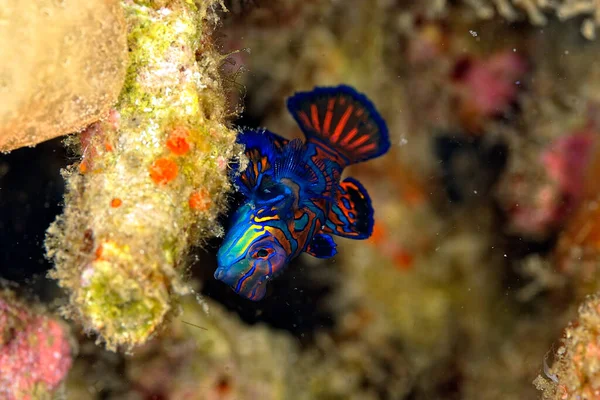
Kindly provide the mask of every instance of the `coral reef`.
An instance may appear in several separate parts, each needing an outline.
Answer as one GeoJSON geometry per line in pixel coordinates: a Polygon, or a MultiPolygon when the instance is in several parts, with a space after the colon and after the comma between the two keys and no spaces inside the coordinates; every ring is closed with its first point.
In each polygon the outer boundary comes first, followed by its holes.
{"type": "Polygon", "coordinates": [[[516,101],[520,82],[527,69],[526,63],[520,55],[510,50],[506,50],[492,55],[489,59],[483,60],[465,58],[457,61],[454,67],[453,76],[457,89],[457,106],[463,127],[470,131],[479,131],[483,119],[502,115],[507,112],[510,105],[516,101]]]}
{"type": "Polygon", "coordinates": [[[536,237],[544,237],[561,226],[572,211],[577,208],[583,195],[584,178],[592,154],[596,133],[594,129],[587,128],[565,134],[551,143],[541,153],[538,161],[529,164],[529,168],[512,171],[499,192],[507,212],[510,216],[512,225],[510,229],[520,233],[536,237]]]}
{"type": "MultiPolygon", "coordinates": [[[[576,182],[577,175],[570,177],[569,182],[573,182],[578,185],[580,200],[567,222],[565,227],[560,233],[554,255],[557,269],[570,280],[579,299],[583,299],[587,294],[597,293],[600,289],[597,283],[598,279],[598,272],[597,262],[600,255],[598,244],[598,203],[600,192],[594,177],[600,167],[598,155],[598,143],[594,142],[587,146],[588,156],[591,160],[585,174],[588,179],[583,182],[576,182]]],[[[575,168],[571,172],[577,172],[575,168]]],[[[594,132],[595,137],[598,132],[594,132]]]]}
{"type": "Polygon", "coordinates": [[[69,315],[82,323],[85,328],[100,335],[109,348],[142,344],[154,333],[173,308],[176,296],[189,291],[182,279],[186,271],[186,256],[190,246],[205,238],[219,233],[215,218],[224,207],[224,196],[230,186],[226,173],[227,161],[235,155],[235,132],[225,126],[225,103],[218,70],[222,58],[206,38],[211,26],[209,9],[211,2],[195,4],[181,0],[167,3],[127,1],[123,3],[128,27],[129,64],[125,84],[116,106],[105,119],[90,126],[81,135],[82,162],[65,170],[67,189],[64,212],[48,231],[47,252],[57,265],[51,274],[70,295],[69,315]]]}
{"type": "MultiPolygon", "coordinates": [[[[583,39],[579,23],[595,25],[597,4],[583,1],[515,1],[485,0],[402,2],[386,0],[333,2],[326,0],[122,1],[128,33],[129,66],[119,100],[99,119],[66,141],[79,162],[63,171],[67,183],[64,212],[48,230],[47,253],[56,264],[50,274],[67,294],[65,313],[77,334],[78,352],[64,387],[67,398],[88,399],[412,399],[518,400],[536,398],[597,398],[598,284],[598,145],[600,74],[597,66],[600,42],[583,39]],[[340,83],[350,84],[373,100],[388,125],[393,146],[387,156],[349,168],[348,173],[365,184],[375,208],[374,236],[364,242],[339,239],[336,257],[325,260],[301,255],[272,285],[262,302],[246,302],[212,277],[225,205],[238,201],[226,176],[240,153],[227,122],[242,101],[245,109],[234,124],[244,127],[266,126],[292,139],[299,129],[286,110],[284,99],[293,92],[340,83]],[[551,345],[563,335],[558,351],[551,345]]],[[[27,205],[38,189],[25,189],[1,177],[39,175],[7,157],[0,159],[0,196],[7,192],[27,205]]],[[[16,235],[12,244],[1,243],[7,266],[12,261],[10,246],[24,239],[16,235]]],[[[13,218],[23,232],[31,234],[26,218],[13,218]]],[[[22,148],[24,160],[38,155],[22,148]]]]}
{"type": "Polygon", "coordinates": [[[583,399],[597,399],[600,393],[600,300],[597,295],[588,298],[580,307],[578,311],[578,318],[566,328],[561,346],[556,350],[555,360],[551,367],[545,366],[543,375],[538,376],[534,382],[537,388],[543,391],[543,399],[562,399],[566,400],[583,399]]]}
{"type": "Polygon", "coordinates": [[[132,389],[127,397],[132,399],[138,396],[149,398],[167,395],[175,399],[233,399],[244,398],[277,399],[295,399],[295,393],[289,391],[289,382],[293,373],[293,366],[298,356],[297,346],[289,336],[269,330],[266,326],[247,327],[220,306],[210,301],[198,305],[193,297],[188,297],[184,303],[182,315],[171,324],[168,331],[158,339],[141,348],[128,361],[127,378],[132,384],[132,389]]]}
{"type": "Polygon", "coordinates": [[[390,398],[401,398],[408,392],[412,398],[452,398],[447,380],[456,382],[456,398],[533,398],[532,372],[541,366],[543,355],[564,322],[568,306],[556,307],[553,313],[537,304],[541,292],[565,297],[566,277],[555,272],[551,259],[527,264],[525,255],[534,251],[515,245],[497,232],[496,202],[503,204],[506,223],[500,228],[522,241],[544,239],[561,228],[581,199],[588,154],[585,142],[595,132],[580,104],[589,101],[594,78],[588,64],[563,61],[563,48],[576,60],[593,60],[594,45],[587,47],[555,26],[562,36],[528,34],[527,39],[519,38],[519,32],[494,23],[481,23],[462,8],[444,5],[444,21],[431,20],[414,9],[396,9],[387,1],[365,8],[329,7],[314,1],[300,9],[289,22],[299,29],[288,30],[285,23],[277,24],[280,9],[276,5],[260,12],[261,19],[273,12],[273,19],[257,28],[252,20],[231,27],[230,36],[247,26],[243,41],[228,45],[252,48],[251,56],[243,55],[237,60],[254,73],[243,76],[249,95],[247,113],[261,115],[262,123],[292,136],[295,128],[280,105],[269,101],[264,93],[285,93],[317,84],[351,82],[374,98],[386,118],[395,148],[386,159],[353,168],[351,174],[364,181],[374,201],[378,226],[368,247],[340,242],[338,260],[341,276],[332,306],[341,321],[356,321],[353,340],[339,340],[346,334],[323,335],[325,358],[317,365],[332,367],[321,375],[348,376],[346,352],[361,354],[364,363],[385,364],[395,372],[378,376],[387,383],[381,387],[365,373],[358,374],[368,381],[362,388],[334,386],[335,377],[323,383],[315,398],[336,394],[343,398],[383,398],[390,387],[396,388],[390,398]],[[411,372],[377,358],[368,338],[373,338],[411,372]],[[534,196],[546,181],[555,196],[528,207],[527,196],[534,196]],[[512,272],[526,281],[514,288],[501,288],[512,272]],[[555,102],[576,97],[580,99],[575,106],[559,108],[555,102]],[[568,81],[550,85],[558,68],[568,81]],[[432,137],[435,133],[437,152],[442,161],[432,158],[432,137]],[[534,307],[538,314],[526,317],[522,308],[534,307]],[[524,186],[516,187],[517,171],[528,172],[520,176],[524,186]],[[526,210],[518,215],[508,204],[516,204],[526,210]],[[566,116],[559,125],[552,115],[566,116]],[[548,212],[535,224],[531,219],[548,212]],[[357,47],[369,54],[355,55],[357,47]],[[395,347],[401,342],[409,352],[395,347]],[[348,20],[362,22],[348,27],[348,20]]]}
{"type": "MultiPolygon", "coordinates": [[[[596,29],[600,22],[600,6],[595,0],[559,0],[555,1],[541,0],[462,0],[461,3],[470,8],[478,18],[488,20],[498,15],[511,22],[525,18],[536,26],[546,25],[548,21],[548,15],[552,14],[562,21],[579,17],[584,19],[581,25],[581,34],[588,39],[593,40],[596,36],[596,29]]],[[[446,0],[428,0],[415,5],[416,11],[425,14],[430,18],[443,16],[447,14],[450,2],[446,0]]]]}
{"type": "Polygon", "coordinates": [[[23,146],[30,146],[54,137],[78,131],[102,117],[116,101],[124,82],[127,60],[126,26],[122,9],[118,0],[81,2],[31,1],[9,1],[3,2],[0,29],[0,56],[4,60],[0,74],[0,102],[2,109],[0,116],[0,151],[7,151],[23,146]]]}
{"type": "Polygon", "coordinates": [[[50,399],[61,383],[66,377],[72,364],[73,352],[68,328],[65,324],[53,318],[38,311],[17,299],[16,294],[4,287],[0,292],[0,398],[8,400],[43,399],[50,399]]]}

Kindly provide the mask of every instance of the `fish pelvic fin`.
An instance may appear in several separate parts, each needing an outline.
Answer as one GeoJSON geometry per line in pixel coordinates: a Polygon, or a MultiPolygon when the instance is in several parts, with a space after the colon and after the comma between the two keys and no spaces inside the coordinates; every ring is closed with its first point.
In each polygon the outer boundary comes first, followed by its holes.
{"type": "Polygon", "coordinates": [[[320,233],[316,233],[313,238],[309,244],[305,252],[314,257],[324,259],[333,257],[337,252],[337,246],[332,237],[328,234],[320,233]]]}
{"type": "Polygon", "coordinates": [[[357,163],[381,156],[389,150],[390,144],[388,130],[384,120],[367,97],[349,86],[343,85],[335,87],[317,87],[309,92],[299,92],[287,99],[288,110],[293,116],[306,136],[307,141],[327,146],[339,157],[338,163],[343,166],[357,163]]]}
{"type": "Polygon", "coordinates": [[[333,204],[328,215],[328,219],[322,232],[352,239],[365,239],[370,237],[373,231],[374,219],[374,212],[369,195],[364,187],[356,180],[352,178],[347,178],[340,183],[336,195],[336,199],[333,204]]]}

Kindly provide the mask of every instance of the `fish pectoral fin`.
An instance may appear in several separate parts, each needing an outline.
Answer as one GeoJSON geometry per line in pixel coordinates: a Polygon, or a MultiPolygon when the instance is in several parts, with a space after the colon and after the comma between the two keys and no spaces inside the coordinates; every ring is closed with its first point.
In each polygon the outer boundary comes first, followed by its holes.
{"type": "Polygon", "coordinates": [[[323,234],[319,233],[314,236],[308,247],[305,251],[312,256],[319,258],[329,258],[334,256],[337,252],[336,248],[336,244],[331,236],[327,234],[323,234]]]}
{"type": "Polygon", "coordinates": [[[328,220],[323,228],[323,232],[332,234],[343,237],[354,239],[366,239],[372,235],[374,221],[373,216],[374,212],[372,206],[370,198],[365,188],[356,180],[352,178],[346,178],[339,186],[336,196],[336,200],[332,206],[328,216],[328,220]]]}

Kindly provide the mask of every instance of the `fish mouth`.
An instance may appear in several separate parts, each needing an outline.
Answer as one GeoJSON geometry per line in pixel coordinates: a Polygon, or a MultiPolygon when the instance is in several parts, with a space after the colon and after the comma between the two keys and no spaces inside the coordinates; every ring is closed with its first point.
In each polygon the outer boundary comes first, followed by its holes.
{"type": "Polygon", "coordinates": [[[265,280],[257,285],[251,293],[246,294],[242,294],[244,297],[252,301],[256,302],[261,300],[265,297],[266,291],[266,285],[267,287],[265,280]]]}
{"type": "Polygon", "coordinates": [[[226,268],[224,267],[218,267],[214,273],[214,278],[217,280],[223,280],[226,274],[226,268]]]}
{"type": "Polygon", "coordinates": [[[262,278],[253,284],[252,287],[245,290],[239,290],[239,281],[240,277],[239,274],[235,273],[235,268],[223,266],[219,266],[214,273],[214,278],[224,283],[238,295],[252,301],[258,301],[265,297],[266,291],[267,279],[262,278]]]}
{"type": "Polygon", "coordinates": [[[248,271],[248,263],[242,261],[230,266],[222,265],[217,268],[214,273],[214,278],[226,284],[235,290],[241,276],[243,276],[243,271],[248,271]]]}
{"type": "Polygon", "coordinates": [[[246,267],[244,258],[236,260],[231,260],[230,257],[227,257],[227,252],[223,251],[222,247],[217,254],[217,268],[214,273],[214,278],[223,282],[230,286],[235,285],[239,271],[245,269],[246,267]]]}

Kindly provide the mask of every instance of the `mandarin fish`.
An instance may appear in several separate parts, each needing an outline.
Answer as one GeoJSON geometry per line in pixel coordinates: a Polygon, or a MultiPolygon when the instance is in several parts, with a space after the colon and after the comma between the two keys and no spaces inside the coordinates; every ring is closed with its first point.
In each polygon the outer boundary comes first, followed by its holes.
{"type": "Polygon", "coordinates": [[[245,200],[232,216],[229,229],[217,254],[218,267],[213,276],[231,287],[238,294],[255,302],[265,297],[267,282],[284,271],[289,262],[303,252],[318,258],[331,258],[338,252],[332,235],[354,239],[366,239],[372,235],[374,220],[370,197],[363,186],[353,178],[340,179],[345,167],[381,156],[389,150],[390,143],[386,124],[367,97],[348,86],[333,87],[317,87],[313,91],[296,93],[286,101],[288,109],[304,133],[305,141],[298,139],[289,141],[267,130],[244,130],[238,136],[238,143],[244,145],[249,164],[243,172],[233,174],[232,179],[245,200]]]}

